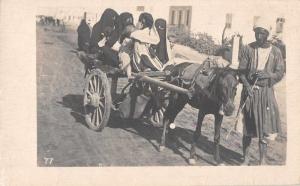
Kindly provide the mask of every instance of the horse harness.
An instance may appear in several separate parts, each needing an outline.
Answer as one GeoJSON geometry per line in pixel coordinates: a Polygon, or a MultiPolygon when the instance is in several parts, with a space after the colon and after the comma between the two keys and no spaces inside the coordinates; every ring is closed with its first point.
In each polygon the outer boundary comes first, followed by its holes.
{"type": "Polygon", "coordinates": [[[192,64],[188,66],[178,73],[178,76],[174,78],[176,79],[179,85],[179,86],[188,88],[193,94],[194,96],[195,90],[195,86],[198,86],[200,91],[210,99],[213,100],[217,102],[218,98],[215,94],[216,83],[215,82],[217,74],[215,68],[208,63],[210,63],[208,60],[207,64],[205,61],[203,64],[192,64]]]}

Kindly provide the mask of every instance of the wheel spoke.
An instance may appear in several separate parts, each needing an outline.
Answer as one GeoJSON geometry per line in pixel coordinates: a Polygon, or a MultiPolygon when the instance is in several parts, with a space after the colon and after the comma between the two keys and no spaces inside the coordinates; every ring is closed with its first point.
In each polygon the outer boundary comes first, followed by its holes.
{"type": "Polygon", "coordinates": [[[93,94],[88,90],[86,91],[89,96],[91,96],[93,94]]]}
{"type": "Polygon", "coordinates": [[[100,84],[100,80],[98,76],[97,77],[97,84],[96,88],[97,86],[96,90],[99,94],[100,92],[99,93],[100,84]]]}
{"type": "Polygon", "coordinates": [[[101,110],[101,108],[96,109],[98,110],[100,118],[100,121],[102,121],[102,117],[103,117],[101,110]]]}
{"type": "Polygon", "coordinates": [[[94,110],[95,120],[95,125],[98,126],[98,109],[96,109],[94,110]]]}
{"type": "Polygon", "coordinates": [[[95,115],[93,111],[91,114],[92,122],[93,126],[95,122],[95,115]]]}
{"type": "Polygon", "coordinates": [[[97,92],[97,87],[96,76],[93,76],[93,83],[95,92],[97,92]]]}
{"type": "Polygon", "coordinates": [[[102,94],[103,87],[101,85],[99,92],[99,96],[103,95],[102,94]]]}
{"type": "Polygon", "coordinates": [[[92,84],[92,81],[89,81],[89,86],[92,92],[95,92],[94,88],[92,84]]]}
{"type": "Polygon", "coordinates": [[[100,101],[99,103],[100,107],[104,108],[104,104],[100,101]]]}

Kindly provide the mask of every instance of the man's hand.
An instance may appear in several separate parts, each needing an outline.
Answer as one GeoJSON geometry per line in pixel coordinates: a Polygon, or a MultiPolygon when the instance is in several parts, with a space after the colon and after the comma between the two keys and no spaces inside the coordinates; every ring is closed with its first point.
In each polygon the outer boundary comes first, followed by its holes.
{"type": "Polygon", "coordinates": [[[262,79],[266,79],[270,78],[270,75],[267,73],[263,71],[257,71],[254,75],[255,78],[262,79]]]}
{"type": "Polygon", "coordinates": [[[246,88],[247,95],[250,97],[254,96],[253,95],[252,87],[249,85],[247,85],[246,88]]]}

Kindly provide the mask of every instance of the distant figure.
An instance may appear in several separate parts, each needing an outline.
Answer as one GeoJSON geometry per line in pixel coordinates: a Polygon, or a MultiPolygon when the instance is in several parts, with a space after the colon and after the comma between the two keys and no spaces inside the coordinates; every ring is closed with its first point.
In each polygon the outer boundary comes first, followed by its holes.
{"type": "Polygon", "coordinates": [[[56,19],[56,26],[58,26],[59,28],[60,24],[60,20],[58,19],[56,19]]]}
{"type": "Polygon", "coordinates": [[[91,31],[85,19],[83,19],[80,24],[78,28],[77,27],[78,39],[78,48],[81,52],[82,51],[88,52],[89,47],[90,35],[91,31]]]}

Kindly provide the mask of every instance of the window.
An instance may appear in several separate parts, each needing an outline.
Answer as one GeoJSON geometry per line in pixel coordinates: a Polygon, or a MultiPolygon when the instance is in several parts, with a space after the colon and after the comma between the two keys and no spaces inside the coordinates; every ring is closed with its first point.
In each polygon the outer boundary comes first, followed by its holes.
{"type": "Polygon", "coordinates": [[[190,10],[187,10],[186,15],[186,26],[189,26],[190,12],[190,10]]]}
{"type": "Polygon", "coordinates": [[[182,17],[182,11],[180,9],[179,14],[178,21],[178,25],[180,28],[182,17]]]}
{"type": "Polygon", "coordinates": [[[170,26],[174,28],[176,27],[185,31],[189,31],[191,26],[192,16],[192,7],[190,6],[170,6],[169,15],[169,22],[170,26]]]}
{"type": "Polygon", "coordinates": [[[137,6],[137,11],[144,11],[145,7],[144,9],[144,6],[137,6]]]}
{"type": "Polygon", "coordinates": [[[173,9],[171,16],[171,24],[174,25],[175,13],[175,11],[173,9]]]}

